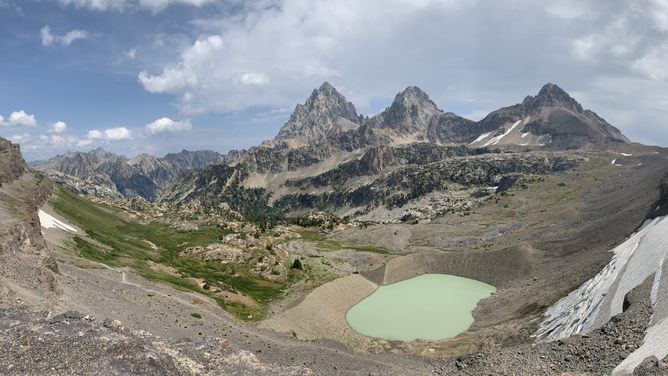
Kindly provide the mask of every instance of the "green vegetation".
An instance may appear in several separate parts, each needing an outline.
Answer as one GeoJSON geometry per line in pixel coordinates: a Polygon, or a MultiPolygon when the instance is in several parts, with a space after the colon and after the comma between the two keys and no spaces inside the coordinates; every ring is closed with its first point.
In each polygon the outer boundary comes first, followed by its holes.
{"type": "MultiPolygon", "coordinates": [[[[260,304],[276,298],[281,295],[284,284],[265,280],[250,273],[246,265],[236,266],[232,268],[221,268],[221,264],[215,261],[206,261],[192,257],[180,257],[184,242],[190,246],[205,246],[232,232],[219,229],[214,226],[206,226],[197,231],[179,232],[165,224],[157,222],[142,224],[126,220],[117,214],[121,210],[80,199],[62,188],[58,188],[57,193],[49,202],[57,212],[83,229],[92,241],[79,236],[74,237],[74,250],[82,257],[114,267],[130,266],[142,276],[151,280],[165,282],[185,291],[193,291],[214,297],[210,287],[213,283],[222,288],[245,294],[260,304]],[[162,264],[177,270],[178,274],[169,274],[152,268],[151,263],[162,264]],[[193,279],[204,279],[210,289],[202,288],[193,279]],[[157,246],[157,250],[152,250],[145,241],[149,241],[157,246]]],[[[247,319],[247,310],[239,307],[235,307],[233,302],[230,312],[237,313],[240,318],[247,319]]]]}
{"type": "Polygon", "coordinates": [[[301,241],[311,242],[316,243],[316,248],[328,251],[334,251],[346,249],[362,252],[368,252],[382,254],[389,254],[389,251],[383,248],[370,246],[361,246],[345,244],[333,239],[328,238],[326,235],[318,231],[309,231],[306,230],[302,231],[297,231],[301,237],[301,241]]]}

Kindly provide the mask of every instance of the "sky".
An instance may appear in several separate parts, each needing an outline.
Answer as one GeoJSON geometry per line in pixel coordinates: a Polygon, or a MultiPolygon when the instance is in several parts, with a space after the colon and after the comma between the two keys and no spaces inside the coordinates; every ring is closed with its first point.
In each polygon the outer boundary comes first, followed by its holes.
{"type": "Polygon", "coordinates": [[[465,0],[255,0],[0,0],[0,136],[20,144],[26,161],[46,159],[68,151],[87,151],[98,147],[131,157],[143,153],[162,156],[171,151],[207,149],[221,152],[253,146],[274,137],[299,102],[303,103],[313,90],[328,80],[364,115],[375,115],[391,104],[395,95],[410,85],[421,87],[440,108],[477,121],[492,111],[521,102],[526,95],[534,95],[548,82],[554,83],[616,127],[632,141],[668,147],[668,0],[549,0],[465,0]]]}

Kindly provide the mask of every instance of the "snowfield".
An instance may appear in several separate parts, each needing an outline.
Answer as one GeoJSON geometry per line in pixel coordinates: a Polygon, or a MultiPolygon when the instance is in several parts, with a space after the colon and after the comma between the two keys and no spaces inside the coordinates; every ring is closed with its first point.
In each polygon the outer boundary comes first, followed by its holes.
{"type": "Polygon", "coordinates": [[[70,232],[77,233],[76,229],[68,225],[57,219],[40,209],[39,212],[39,216],[40,222],[42,227],[49,229],[50,228],[56,228],[70,232]]]}
{"type": "Polygon", "coordinates": [[[651,300],[654,307],[654,312],[642,346],[635,351],[615,368],[612,375],[621,375],[630,374],[646,357],[654,355],[661,359],[668,355],[668,273],[662,273],[663,266],[668,264],[668,217],[661,217],[648,221],[632,236],[613,250],[615,254],[609,264],[594,277],[548,309],[545,314],[546,318],[541,325],[535,336],[544,341],[553,341],[566,338],[574,334],[586,334],[606,323],[613,316],[622,312],[624,298],[627,293],[639,285],[648,277],[654,275],[651,300]]]}

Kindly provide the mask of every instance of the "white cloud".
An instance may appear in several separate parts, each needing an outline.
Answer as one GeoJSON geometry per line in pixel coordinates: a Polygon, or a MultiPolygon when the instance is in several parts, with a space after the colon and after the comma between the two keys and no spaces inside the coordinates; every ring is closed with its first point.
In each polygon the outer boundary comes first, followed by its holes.
{"type": "Polygon", "coordinates": [[[54,42],[55,38],[50,32],[50,27],[47,25],[42,28],[40,32],[42,45],[48,46],[54,42]]]}
{"type": "Polygon", "coordinates": [[[639,15],[648,18],[656,29],[663,32],[668,31],[668,0],[633,0],[631,3],[631,8],[639,15]]]}
{"type": "Polygon", "coordinates": [[[61,5],[65,6],[72,5],[77,8],[87,8],[93,10],[123,10],[127,5],[127,0],[58,0],[61,5]]]}
{"type": "Polygon", "coordinates": [[[139,4],[141,7],[149,10],[155,14],[163,10],[172,4],[176,4],[189,5],[199,7],[213,2],[213,0],[139,0],[139,4]]]}
{"type": "Polygon", "coordinates": [[[78,39],[84,39],[88,38],[88,34],[84,31],[76,29],[69,32],[62,36],[53,35],[50,30],[50,26],[47,25],[42,28],[40,32],[42,45],[46,46],[50,45],[54,43],[58,43],[63,45],[68,46],[74,41],[78,39]]]}
{"type": "Polygon", "coordinates": [[[269,79],[267,75],[261,72],[259,73],[245,73],[239,76],[238,81],[239,82],[246,85],[264,85],[269,83],[269,79]]]}
{"type": "Polygon", "coordinates": [[[132,132],[126,128],[124,127],[116,127],[118,128],[113,128],[105,130],[104,134],[108,140],[114,141],[123,140],[132,138],[132,132]]]}
{"type": "Polygon", "coordinates": [[[16,135],[9,137],[9,140],[15,143],[21,143],[28,142],[32,140],[32,136],[28,133],[24,133],[23,135],[16,135]]]}
{"type": "Polygon", "coordinates": [[[623,14],[590,34],[576,39],[572,45],[572,52],[575,57],[581,60],[586,60],[595,61],[601,58],[617,57],[631,53],[638,44],[640,37],[631,30],[629,17],[627,14],[623,14]]]}
{"type": "Polygon", "coordinates": [[[72,5],[77,8],[86,8],[92,10],[103,11],[110,10],[123,11],[127,9],[133,9],[138,8],[148,10],[155,14],[174,4],[188,5],[198,7],[214,2],[214,0],[57,0],[61,5],[66,6],[72,5]]]}
{"type": "Polygon", "coordinates": [[[97,130],[92,130],[87,133],[86,138],[89,139],[94,140],[101,139],[104,137],[103,133],[97,130]]]}
{"type": "Polygon", "coordinates": [[[60,134],[64,132],[67,128],[67,124],[61,121],[59,121],[51,125],[49,132],[50,133],[60,134]]]}
{"type": "Polygon", "coordinates": [[[88,146],[92,144],[93,142],[93,141],[89,139],[84,139],[86,140],[79,140],[76,145],[77,145],[77,148],[81,148],[80,149],[88,146]]]}
{"type": "Polygon", "coordinates": [[[7,121],[3,123],[2,119],[4,118],[0,117],[0,125],[5,126],[37,126],[38,124],[36,120],[34,115],[30,115],[26,114],[23,110],[20,111],[12,112],[7,121]]]}
{"type": "Polygon", "coordinates": [[[551,1],[547,7],[546,10],[548,13],[554,16],[566,19],[576,19],[584,16],[590,13],[592,11],[588,8],[588,4],[583,1],[564,0],[562,1],[551,1]]]}
{"type": "Polygon", "coordinates": [[[189,119],[187,119],[180,121],[174,121],[168,118],[161,118],[145,126],[146,133],[149,135],[158,135],[162,134],[173,133],[186,132],[192,130],[192,125],[189,119]]]}
{"type": "Polygon", "coordinates": [[[665,80],[668,76],[668,42],[660,45],[651,47],[644,56],[634,61],[632,66],[634,70],[647,76],[655,80],[665,80]]]}
{"type": "Polygon", "coordinates": [[[214,35],[202,40],[198,40],[189,48],[182,52],[180,62],[174,66],[164,68],[162,74],[156,76],[148,74],[146,71],[141,71],[138,77],[139,82],[143,85],[146,90],[153,93],[169,93],[173,94],[184,93],[191,89],[198,87],[205,87],[208,85],[207,80],[209,75],[216,75],[216,72],[220,72],[222,64],[220,64],[219,55],[224,49],[224,44],[223,40],[220,36],[214,35]]]}
{"type": "Polygon", "coordinates": [[[137,49],[135,48],[131,48],[131,49],[126,52],[127,51],[123,51],[123,55],[126,57],[127,57],[132,60],[134,60],[136,56],[137,49]]]}

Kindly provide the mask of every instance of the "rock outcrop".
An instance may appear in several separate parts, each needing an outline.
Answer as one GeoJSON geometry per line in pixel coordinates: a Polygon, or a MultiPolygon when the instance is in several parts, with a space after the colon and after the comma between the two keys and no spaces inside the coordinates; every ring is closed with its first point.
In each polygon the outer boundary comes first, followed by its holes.
{"type": "Polygon", "coordinates": [[[668,177],[661,180],[659,190],[660,188],[660,195],[659,206],[656,215],[668,215],[668,177]]]}
{"type": "Polygon", "coordinates": [[[48,250],[41,232],[38,209],[47,199],[53,188],[51,181],[30,171],[21,154],[19,146],[0,137],[0,183],[0,301],[14,297],[16,289],[32,292],[37,296],[52,298],[57,286],[53,273],[58,273],[57,265],[48,250]]]}
{"type": "Polygon", "coordinates": [[[18,144],[14,144],[7,140],[0,137],[0,186],[4,183],[14,181],[24,174],[26,166],[20,153],[20,149],[18,144]]]}

